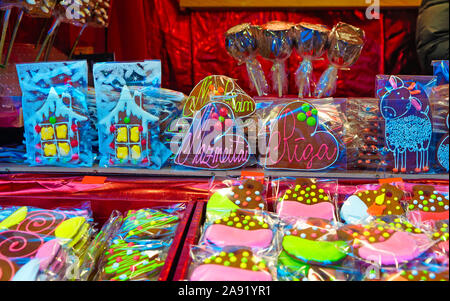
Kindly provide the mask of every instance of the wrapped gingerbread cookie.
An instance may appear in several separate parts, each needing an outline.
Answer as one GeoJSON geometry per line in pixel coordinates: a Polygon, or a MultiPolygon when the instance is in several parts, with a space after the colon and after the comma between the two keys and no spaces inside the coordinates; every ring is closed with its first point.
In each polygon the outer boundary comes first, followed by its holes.
{"type": "Polygon", "coordinates": [[[126,281],[152,281],[157,280],[165,264],[166,257],[185,209],[185,205],[181,204],[175,204],[174,206],[163,208],[147,208],[128,211],[123,219],[119,229],[116,231],[115,236],[109,243],[101,257],[97,274],[93,276],[93,280],[126,281]]]}
{"type": "Polygon", "coordinates": [[[332,223],[337,222],[336,210],[337,206],[337,181],[333,180],[301,178],[281,178],[271,180],[272,192],[276,202],[275,210],[285,222],[292,218],[301,218],[305,219],[312,218],[319,218],[330,221],[332,223]]]}
{"type": "Polygon", "coordinates": [[[265,109],[265,127],[258,137],[260,145],[266,145],[266,150],[260,150],[259,163],[267,169],[278,170],[321,171],[334,168],[346,170],[345,148],[343,130],[346,118],[342,112],[345,101],[341,99],[323,99],[309,101],[303,100],[289,101],[272,106],[265,109]]]}
{"type": "MultiPolygon", "coordinates": [[[[431,147],[433,154],[431,157],[431,162],[433,162],[433,169],[437,172],[449,172],[449,93],[449,84],[444,84],[432,88],[429,98],[431,103],[432,116],[433,132],[431,147]]],[[[447,62],[447,72],[448,70],[448,60],[447,62]]],[[[447,76],[448,78],[448,71],[447,76]]]]}
{"type": "Polygon", "coordinates": [[[257,27],[257,45],[259,54],[264,58],[273,62],[272,73],[272,88],[280,98],[287,93],[288,85],[285,62],[291,55],[293,48],[293,41],[292,32],[294,24],[292,23],[277,21],[272,21],[257,27]]]}
{"type": "Polygon", "coordinates": [[[212,247],[221,248],[229,246],[235,246],[246,247],[255,250],[269,250],[275,247],[277,239],[277,221],[271,217],[268,213],[262,212],[256,212],[251,210],[233,209],[229,214],[219,219],[207,220],[204,226],[202,238],[200,240],[200,244],[204,244],[212,247]]]}
{"type": "Polygon", "coordinates": [[[213,249],[203,246],[193,246],[191,250],[191,256],[193,260],[190,269],[188,280],[193,281],[272,281],[276,280],[276,274],[273,260],[269,257],[254,252],[248,248],[232,247],[227,247],[219,250],[213,249]]]}
{"type": "Polygon", "coordinates": [[[447,266],[447,268],[439,266],[432,266],[419,264],[412,266],[399,269],[386,269],[382,270],[380,279],[375,280],[388,281],[434,281],[449,281],[449,271],[447,266]]]}
{"type": "Polygon", "coordinates": [[[345,197],[344,201],[340,210],[340,216],[342,221],[348,224],[363,224],[371,222],[375,217],[390,216],[401,216],[405,215],[405,209],[403,204],[406,200],[404,191],[398,184],[397,186],[392,184],[372,184],[357,186],[355,192],[345,197]]]}
{"type": "Polygon", "coordinates": [[[157,116],[164,115],[162,106],[154,106],[150,113],[145,107],[147,96],[144,92],[151,87],[160,88],[161,82],[161,66],[160,61],[144,61],[129,63],[100,63],[94,65],[94,80],[96,91],[100,161],[100,166],[109,167],[137,167],[153,169],[159,169],[164,165],[171,154],[169,149],[161,142],[159,120],[157,116]]]}
{"type": "Polygon", "coordinates": [[[328,59],[330,63],[330,67],[326,70],[324,72],[319,80],[314,93],[315,96],[320,98],[333,96],[336,90],[337,86],[338,73],[339,69],[348,69],[358,60],[364,45],[365,35],[364,31],[354,26],[341,22],[340,22],[334,26],[329,36],[328,59]]]}
{"type": "Polygon", "coordinates": [[[268,210],[267,195],[267,189],[268,181],[263,178],[255,179],[245,178],[239,179],[230,179],[218,180],[214,182],[211,188],[211,195],[208,200],[206,212],[208,219],[218,219],[227,216],[231,211],[241,209],[245,210],[260,211],[268,210]]]}
{"type": "Polygon", "coordinates": [[[347,101],[346,113],[347,121],[344,125],[345,129],[345,142],[347,146],[347,165],[349,170],[368,170],[384,172],[387,165],[385,158],[385,140],[384,133],[382,129],[383,120],[379,108],[379,100],[376,98],[349,98],[347,101]]]}
{"type": "Polygon", "coordinates": [[[294,44],[296,50],[298,54],[303,59],[296,73],[296,81],[299,91],[298,98],[311,97],[315,87],[315,83],[313,77],[313,68],[312,61],[320,58],[326,52],[327,48],[328,37],[330,30],[324,25],[305,23],[307,22],[302,22],[294,26],[293,30],[294,44]]]}
{"type": "Polygon", "coordinates": [[[430,238],[429,233],[422,229],[415,226],[403,218],[397,217],[386,217],[382,218],[378,218],[370,223],[365,225],[348,225],[340,228],[338,232],[340,239],[345,240],[351,246],[351,255],[360,260],[378,266],[393,266],[398,268],[402,265],[422,256],[434,243],[430,238]]]}
{"type": "Polygon", "coordinates": [[[436,78],[432,76],[400,76],[378,75],[376,81],[377,96],[380,100],[379,105],[381,114],[383,118],[382,128],[384,129],[387,169],[395,173],[418,173],[427,172],[431,171],[430,164],[432,156],[430,151],[433,133],[432,112],[429,96],[432,89],[436,84],[436,78]]]}
{"type": "Polygon", "coordinates": [[[25,64],[18,64],[17,68],[19,80],[22,91],[22,105],[24,118],[25,136],[27,152],[27,162],[32,166],[45,165],[50,165],[72,167],[91,166],[93,162],[92,146],[89,137],[89,133],[92,129],[87,106],[87,61],[73,61],[71,62],[60,62],[25,64]]]}
{"type": "Polygon", "coordinates": [[[256,31],[255,27],[247,23],[246,23],[232,27],[225,33],[225,46],[229,54],[238,61],[239,65],[245,63],[246,65],[251,85],[256,91],[259,96],[267,95],[269,91],[269,87],[266,80],[265,75],[259,62],[256,58],[257,50],[257,46],[256,31]]]}
{"type": "Polygon", "coordinates": [[[296,223],[286,226],[283,231],[283,235],[281,246],[281,252],[278,258],[278,268],[285,271],[294,270],[299,267],[302,274],[306,275],[310,265],[317,266],[338,267],[343,264],[346,259],[349,246],[346,241],[339,238],[337,234],[337,228],[331,224],[326,220],[313,218],[307,219],[299,219],[296,223]]]}
{"type": "Polygon", "coordinates": [[[408,198],[407,215],[409,220],[414,223],[418,224],[436,221],[447,220],[449,219],[449,187],[442,185],[414,185],[412,188],[412,195],[408,198]]]}
{"type": "Polygon", "coordinates": [[[46,280],[76,280],[79,276],[70,272],[79,267],[94,232],[89,204],[85,204],[79,208],[66,208],[44,209],[28,206],[17,207],[13,206],[1,208],[0,219],[0,279],[5,280],[25,281],[46,280]]]}

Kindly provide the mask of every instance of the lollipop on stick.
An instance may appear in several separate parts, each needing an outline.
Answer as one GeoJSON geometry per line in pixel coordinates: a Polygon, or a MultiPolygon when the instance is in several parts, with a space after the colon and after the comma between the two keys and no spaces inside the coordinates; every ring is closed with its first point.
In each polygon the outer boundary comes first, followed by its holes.
{"type": "Polygon", "coordinates": [[[325,70],[320,79],[315,91],[315,96],[320,98],[332,96],[335,93],[336,89],[338,74],[338,69],[347,69],[357,61],[363,48],[365,35],[364,31],[354,26],[339,21],[332,30],[329,36],[329,41],[328,58],[330,62],[329,69],[325,70]]]}
{"type": "Polygon", "coordinates": [[[283,92],[287,90],[287,77],[285,65],[285,60],[291,55],[293,47],[292,30],[294,24],[285,22],[276,21],[272,21],[258,28],[257,33],[257,44],[259,53],[264,58],[273,61],[272,74],[273,86],[274,90],[278,92],[279,97],[283,97],[283,92]]]}
{"type": "Polygon", "coordinates": [[[95,6],[96,1],[92,0],[60,0],[56,5],[54,11],[55,19],[43,42],[36,58],[38,62],[44,51],[47,46],[51,47],[53,45],[49,45],[57,29],[62,22],[69,23],[79,26],[86,24],[91,13],[91,7],[95,6]]]}
{"type": "Polygon", "coordinates": [[[90,0],[89,7],[90,13],[87,22],[83,24],[77,37],[72,47],[69,55],[69,59],[71,59],[75,50],[84,31],[88,26],[97,27],[108,27],[109,23],[109,16],[111,5],[111,0],[98,0],[96,1],[90,0]]]}
{"type": "Polygon", "coordinates": [[[257,48],[257,44],[254,29],[250,24],[246,23],[244,24],[238,25],[228,30],[225,35],[225,45],[228,52],[233,58],[237,60],[239,65],[246,63],[247,71],[251,82],[260,97],[268,94],[268,90],[269,88],[263,71],[261,65],[256,58],[257,48]]]}
{"type": "Polygon", "coordinates": [[[315,84],[312,79],[313,71],[312,60],[316,60],[322,56],[326,50],[327,43],[330,30],[325,26],[306,23],[303,22],[298,24],[293,28],[295,49],[300,57],[304,58],[296,73],[296,83],[299,89],[299,96],[300,98],[312,96],[311,84],[315,84]]]}

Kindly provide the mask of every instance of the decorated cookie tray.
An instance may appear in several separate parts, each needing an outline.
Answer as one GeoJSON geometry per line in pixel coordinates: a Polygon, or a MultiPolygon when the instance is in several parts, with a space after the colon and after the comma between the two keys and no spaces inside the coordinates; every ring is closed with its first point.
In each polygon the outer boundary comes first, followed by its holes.
{"type": "MultiPolygon", "coordinates": [[[[300,187],[309,187],[320,199],[316,205],[322,204],[324,195],[321,188],[339,183],[336,187],[335,207],[330,207],[330,215],[324,214],[328,207],[321,207],[320,213],[304,206],[299,208],[310,215],[307,218],[280,215],[279,195],[274,191],[280,184],[273,184],[277,179],[270,179],[264,194],[268,211],[260,227],[247,227],[245,220],[251,221],[235,191],[249,188],[245,182],[238,186],[233,186],[230,196],[225,191],[223,195],[241,208],[230,207],[226,200],[215,197],[212,191],[207,199],[198,201],[185,239],[173,280],[344,280],[344,281],[417,279],[415,275],[421,275],[423,281],[428,272],[432,276],[425,280],[448,280],[448,180],[401,180],[401,179],[381,180],[378,179],[340,179],[339,181],[318,179],[318,188],[306,183],[300,187]],[[333,252],[324,257],[300,251],[298,248],[289,248],[298,244],[298,238],[311,239],[312,236],[322,248],[329,248],[333,244],[333,252]],[[386,246],[393,244],[403,250],[386,255],[381,244],[386,240],[391,240],[386,246]],[[264,244],[270,232],[267,228],[287,223],[272,233],[272,248],[264,244]],[[252,263],[242,260],[246,258],[242,254],[249,253],[253,260],[262,260],[252,263]],[[357,196],[366,208],[360,210],[359,204],[352,202],[357,196]],[[229,271],[233,276],[217,276],[216,273],[229,271]],[[237,233],[244,230],[255,230],[246,235],[237,233]],[[245,246],[244,249],[230,247],[231,244],[245,246]],[[361,238],[362,244],[355,243],[354,237],[361,238]],[[219,205],[229,208],[220,213],[219,205]],[[274,245],[282,246],[283,249],[272,250],[274,245]],[[291,258],[302,258],[301,263],[291,258]],[[406,203],[397,203],[400,197],[406,203]],[[365,240],[366,235],[375,235],[365,240]],[[366,211],[374,217],[371,220],[366,211]],[[243,235],[244,240],[238,238],[243,235]],[[237,257],[238,264],[234,264],[237,257]],[[368,269],[376,267],[374,271],[368,269]],[[289,241],[283,239],[289,237],[289,241]]],[[[251,207],[253,203],[254,193],[247,193],[249,204],[244,206],[251,207]]],[[[286,210],[299,209],[287,206],[286,210]]],[[[289,191],[280,193],[289,196],[289,191]]]]}
{"type": "MultiPolygon", "coordinates": [[[[194,210],[196,205],[194,201],[184,200],[173,200],[169,201],[145,199],[121,200],[111,198],[107,199],[98,199],[90,201],[90,210],[93,218],[92,223],[94,229],[97,229],[97,238],[104,235],[105,225],[109,224],[109,230],[113,225],[110,220],[120,212],[124,214],[128,213],[131,218],[127,217],[130,222],[134,220],[134,213],[139,218],[140,213],[146,214],[160,211],[175,205],[180,207],[179,219],[176,226],[173,231],[173,236],[163,261],[159,264],[158,273],[153,276],[152,280],[166,281],[171,279],[173,271],[176,267],[177,255],[183,244],[183,239],[186,231],[188,230],[190,217],[194,210]],[[154,209],[159,209],[156,211],[151,211],[154,209]],[[98,232],[101,228],[102,232],[98,232]]],[[[61,208],[77,208],[85,204],[86,199],[84,200],[69,197],[59,198],[57,201],[53,198],[46,198],[42,196],[29,198],[25,196],[10,198],[6,196],[0,196],[0,207],[7,208],[10,206],[14,206],[18,208],[35,208],[52,210],[56,207],[61,208]]],[[[101,271],[100,264],[103,254],[101,257],[96,259],[96,264],[89,270],[84,272],[90,274],[97,274],[101,271]]],[[[90,280],[114,280],[104,273],[99,277],[90,280]]],[[[89,276],[78,275],[75,279],[87,280],[89,276]]],[[[108,240],[107,244],[112,244],[110,251],[116,243],[108,240]]],[[[151,252],[151,250],[144,249],[142,256],[146,252],[151,252]]],[[[133,247],[129,244],[129,250],[133,250],[133,247]]],[[[137,245],[140,240],[133,240],[137,245]]],[[[145,276],[137,279],[146,279],[145,276]]],[[[95,244],[90,247],[95,249],[95,244]]]]}

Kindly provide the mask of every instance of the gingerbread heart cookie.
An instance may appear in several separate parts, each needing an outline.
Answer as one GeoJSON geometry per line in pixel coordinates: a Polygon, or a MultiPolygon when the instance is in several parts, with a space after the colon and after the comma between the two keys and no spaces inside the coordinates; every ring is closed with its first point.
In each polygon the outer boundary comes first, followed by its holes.
{"type": "Polygon", "coordinates": [[[319,219],[308,219],[306,223],[304,222],[299,223],[292,228],[285,231],[285,236],[283,237],[282,246],[287,255],[297,260],[310,264],[324,265],[337,263],[344,259],[347,255],[345,250],[348,246],[346,242],[339,239],[335,229],[329,223],[327,220],[319,219]]]}
{"type": "Polygon", "coordinates": [[[285,106],[280,112],[271,127],[267,155],[263,160],[266,169],[273,169],[301,170],[306,171],[323,170],[333,165],[339,157],[340,149],[338,141],[332,133],[319,124],[319,111],[311,104],[305,101],[295,101],[285,106]]]}
{"type": "Polygon", "coordinates": [[[273,237],[273,232],[270,225],[266,221],[263,215],[258,214],[254,212],[241,210],[235,210],[228,216],[217,220],[211,225],[206,228],[204,239],[210,244],[221,247],[230,246],[244,246],[252,248],[262,249],[267,248],[271,245],[273,237]]]}
{"type": "Polygon", "coordinates": [[[207,104],[196,112],[189,130],[184,137],[174,161],[178,165],[197,169],[220,170],[236,169],[242,167],[249,161],[251,152],[249,143],[246,138],[236,119],[231,107],[225,103],[215,102],[207,104]]]}
{"type": "Polygon", "coordinates": [[[233,252],[221,252],[215,256],[212,256],[204,260],[200,265],[195,268],[190,276],[190,281],[272,281],[272,277],[265,262],[253,255],[252,251],[245,249],[239,249],[233,252]]]}
{"type": "Polygon", "coordinates": [[[256,180],[246,179],[246,180],[234,182],[231,188],[224,189],[213,194],[207,204],[207,215],[221,216],[235,209],[263,210],[267,210],[267,204],[264,195],[265,191],[264,186],[261,182],[256,180]]]}
{"type": "Polygon", "coordinates": [[[381,265],[397,265],[405,263],[418,257],[430,247],[431,241],[429,238],[421,229],[414,226],[410,223],[397,218],[388,223],[380,219],[369,225],[349,225],[339,229],[339,237],[348,241],[352,241],[354,255],[365,260],[381,265]]]}
{"type": "Polygon", "coordinates": [[[244,117],[249,116],[256,111],[256,102],[239,87],[233,79],[222,75],[213,75],[205,78],[194,88],[184,104],[183,117],[192,117],[207,104],[211,102],[221,102],[230,106],[236,117],[244,117]]]}
{"type": "Polygon", "coordinates": [[[404,197],[404,192],[398,188],[389,184],[384,184],[375,190],[366,190],[360,191],[346,199],[341,209],[340,214],[341,218],[348,224],[357,224],[366,221],[374,216],[397,215],[403,215],[405,212],[401,203],[404,197]]]}
{"type": "Polygon", "coordinates": [[[448,192],[445,194],[436,190],[434,186],[430,185],[415,185],[413,188],[413,194],[412,198],[407,202],[409,203],[408,208],[409,209],[408,216],[411,220],[421,222],[429,221],[448,220],[449,218],[449,196],[448,192]]]}
{"type": "Polygon", "coordinates": [[[329,220],[333,220],[335,217],[335,205],[333,204],[333,200],[329,192],[319,186],[317,179],[306,179],[298,178],[293,188],[286,191],[283,197],[279,199],[277,206],[277,213],[282,217],[292,217],[315,218],[319,218],[329,220]]]}

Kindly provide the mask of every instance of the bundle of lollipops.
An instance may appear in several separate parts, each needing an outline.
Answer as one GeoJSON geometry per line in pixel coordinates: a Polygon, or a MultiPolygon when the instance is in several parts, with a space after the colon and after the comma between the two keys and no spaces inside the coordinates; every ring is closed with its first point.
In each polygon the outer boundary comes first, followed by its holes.
{"type": "Polygon", "coordinates": [[[302,61],[296,73],[296,81],[300,97],[329,97],[335,93],[338,74],[338,70],[347,69],[357,61],[361,53],[364,44],[365,34],[363,30],[348,24],[340,22],[330,30],[324,25],[302,22],[297,24],[278,21],[272,21],[262,25],[241,24],[230,29],[225,33],[225,42],[228,53],[240,63],[246,63],[251,85],[257,92],[259,96],[268,95],[268,89],[266,80],[260,64],[256,59],[257,54],[264,58],[273,62],[272,72],[272,90],[280,97],[287,94],[288,84],[285,63],[295,49],[302,61]],[[313,70],[312,61],[320,58],[326,53],[331,66],[324,73],[316,85],[313,77],[313,70]]]}
{"type": "Polygon", "coordinates": [[[70,59],[86,27],[108,27],[109,23],[109,17],[112,0],[0,0],[0,10],[4,11],[2,29],[0,41],[0,64],[4,67],[7,65],[23,15],[26,14],[32,17],[47,18],[47,19],[54,18],[53,22],[44,38],[45,29],[45,25],[36,45],[41,45],[36,61],[39,61],[42,55],[44,60],[47,60],[59,27],[60,23],[69,23],[82,28],[81,29],[69,55],[70,59]],[[13,10],[18,10],[18,16],[12,32],[11,37],[4,61],[3,59],[3,50],[5,43],[10,16],[13,10]],[[42,37],[44,41],[41,43],[42,37]]]}

